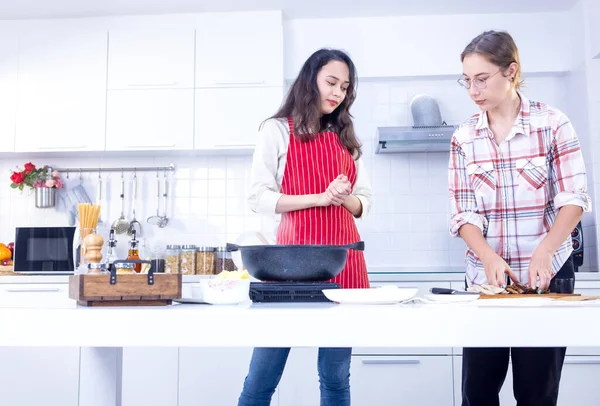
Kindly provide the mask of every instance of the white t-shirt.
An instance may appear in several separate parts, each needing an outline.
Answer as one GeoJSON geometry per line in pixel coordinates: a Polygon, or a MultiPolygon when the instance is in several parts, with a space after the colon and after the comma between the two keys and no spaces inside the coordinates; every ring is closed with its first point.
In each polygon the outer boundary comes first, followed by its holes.
{"type": "MultiPolygon", "coordinates": [[[[287,119],[268,119],[259,131],[257,144],[254,152],[251,173],[251,185],[248,200],[251,209],[256,213],[275,214],[277,202],[282,195],[280,192],[285,168],[290,135],[287,119]]],[[[362,213],[360,218],[364,218],[369,212],[372,199],[371,187],[362,159],[355,160],[357,175],[352,194],[362,202],[362,213]]]]}

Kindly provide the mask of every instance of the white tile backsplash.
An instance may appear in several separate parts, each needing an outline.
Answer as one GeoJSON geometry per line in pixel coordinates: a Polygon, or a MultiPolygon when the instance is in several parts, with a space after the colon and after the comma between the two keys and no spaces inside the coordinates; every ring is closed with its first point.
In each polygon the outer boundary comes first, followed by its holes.
{"type": "MultiPolygon", "coordinates": [[[[365,165],[373,187],[372,213],[366,219],[356,221],[367,248],[366,257],[369,266],[425,267],[429,266],[460,267],[464,265],[465,243],[448,235],[447,153],[434,153],[375,155],[373,146],[377,125],[413,125],[409,102],[415,94],[426,93],[438,98],[443,119],[449,124],[457,124],[477,111],[464,90],[452,79],[420,80],[366,81],[360,83],[356,103],[352,112],[355,118],[355,127],[363,143],[365,165]]],[[[94,158],[56,158],[52,156],[37,156],[31,159],[36,165],[49,164],[68,167],[145,166],[166,165],[173,160],[176,166],[169,204],[170,224],[162,230],[144,221],[156,213],[156,173],[137,173],[140,180],[140,197],[137,207],[138,220],[142,221],[144,242],[142,249],[169,243],[192,243],[204,245],[222,245],[233,240],[244,231],[261,230],[271,237],[275,233],[274,217],[264,217],[251,212],[246,202],[251,156],[202,156],[162,157],[158,154],[152,157],[125,156],[109,157],[99,154],[94,158]]],[[[16,225],[64,225],[67,220],[66,215],[54,209],[40,210],[34,208],[33,196],[9,189],[9,169],[30,160],[30,158],[10,158],[0,161],[0,172],[7,175],[0,178],[0,241],[12,241],[16,225]]],[[[524,90],[529,97],[544,101],[568,112],[573,110],[571,98],[564,98],[568,81],[556,76],[538,77],[526,78],[527,86],[524,90]]],[[[118,198],[120,173],[103,174],[106,189],[104,197],[110,201],[103,213],[109,225],[121,212],[118,198]]],[[[587,261],[597,261],[596,234],[600,229],[592,220],[585,231],[587,261]]],[[[83,184],[91,197],[96,196],[97,172],[83,175],[83,184]]],[[[596,180],[596,190],[600,190],[600,166],[590,164],[589,169],[596,180]]],[[[119,236],[119,248],[125,250],[127,237],[119,236]]],[[[125,213],[130,213],[131,203],[128,199],[125,213]]],[[[591,137],[585,132],[579,134],[583,138],[591,137]]],[[[573,118],[576,128],[581,124],[573,118]]],[[[163,204],[161,199],[160,208],[162,214],[163,204]]],[[[132,174],[126,174],[128,181],[132,174]]]]}

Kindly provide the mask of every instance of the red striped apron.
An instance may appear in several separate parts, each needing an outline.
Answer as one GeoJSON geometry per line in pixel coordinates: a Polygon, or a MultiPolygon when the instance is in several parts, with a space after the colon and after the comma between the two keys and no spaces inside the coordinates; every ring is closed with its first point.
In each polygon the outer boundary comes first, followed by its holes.
{"type": "MultiPolygon", "coordinates": [[[[295,137],[292,119],[288,118],[290,139],[282,183],[281,193],[288,195],[322,194],[339,174],[346,174],[353,187],[356,180],[356,165],[350,153],[340,142],[337,133],[328,131],[319,133],[315,138],[307,142],[300,141],[295,137]]],[[[277,234],[277,244],[316,244],[343,245],[360,241],[360,237],[352,214],[342,206],[331,205],[327,207],[318,207],[283,213],[277,234]]],[[[340,274],[331,280],[344,288],[368,288],[369,284],[364,254],[360,251],[349,250],[346,265],[340,274]]]]}

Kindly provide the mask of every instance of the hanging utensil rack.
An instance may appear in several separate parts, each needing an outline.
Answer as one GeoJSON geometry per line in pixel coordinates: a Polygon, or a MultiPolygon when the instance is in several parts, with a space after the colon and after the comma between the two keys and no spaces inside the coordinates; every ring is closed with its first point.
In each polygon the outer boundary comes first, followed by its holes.
{"type": "Polygon", "coordinates": [[[108,167],[104,168],[100,167],[94,168],[51,168],[54,170],[65,173],[71,173],[94,172],[103,172],[101,173],[110,172],[171,172],[171,173],[175,172],[175,166],[172,162],[169,166],[159,167],[161,166],[156,166],[152,167],[148,166],[144,167],[108,167]]]}

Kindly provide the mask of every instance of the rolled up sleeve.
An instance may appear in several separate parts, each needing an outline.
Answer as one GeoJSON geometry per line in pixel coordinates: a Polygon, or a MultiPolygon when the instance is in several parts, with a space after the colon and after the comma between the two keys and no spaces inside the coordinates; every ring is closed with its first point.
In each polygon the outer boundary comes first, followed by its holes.
{"type": "Polygon", "coordinates": [[[267,120],[259,130],[257,144],[254,151],[251,169],[251,182],[248,200],[249,207],[253,212],[267,214],[275,214],[277,203],[282,195],[277,177],[280,162],[286,151],[283,141],[282,129],[278,125],[276,120],[267,120]]]}
{"type": "Polygon", "coordinates": [[[449,177],[449,190],[451,210],[450,234],[455,237],[459,237],[459,229],[466,224],[471,224],[480,228],[485,237],[488,226],[488,222],[485,216],[479,213],[476,197],[468,174],[466,168],[466,161],[464,152],[461,146],[457,141],[455,137],[452,138],[448,175],[449,177]]]}
{"type": "Polygon", "coordinates": [[[558,209],[566,205],[573,205],[581,207],[584,212],[590,212],[592,208],[592,203],[587,188],[587,176],[583,156],[580,147],[579,141],[571,122],[564,116],[554,134],[552,152],[551,167],[550,165],[554,205],[558,209]]]}
{"type": "Polygon", "coordinates": [[[357,197],[361,201],[362,209],[361,215],[357,218],[361,219],[365,217],[369,214],[371,208],[372,200],[372,190],[368,175],[365,167],[362,157],[355,161],[357,173],[355,183],[352,194],[357,197]]]}

